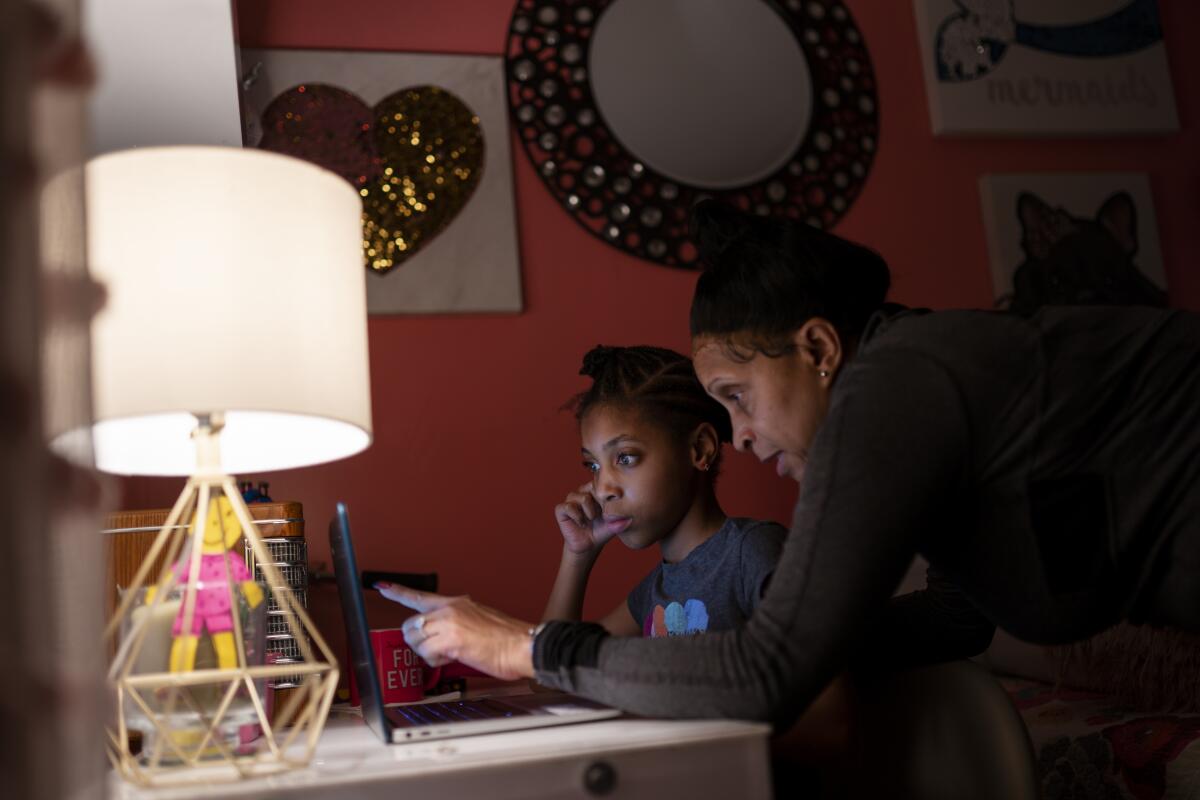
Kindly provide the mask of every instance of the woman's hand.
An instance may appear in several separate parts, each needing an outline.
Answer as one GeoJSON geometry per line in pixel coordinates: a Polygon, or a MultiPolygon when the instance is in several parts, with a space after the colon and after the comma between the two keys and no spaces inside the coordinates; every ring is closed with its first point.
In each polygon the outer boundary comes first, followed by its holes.
{"type": "Polygon", "coordinates": [[[380,582],[374,586],[383,596],[419,612],[404,622],[402,629],[407,643],[430,665],[436,667],[456,660],[500,679],[511,680],[534,677],[530,631],[533,626],[471,601],[468,596],[450,597],[414,590],[395,584],[380,582]]]}
{"type": "Polygon", "coordinates": [[[615,534],[605,532],[602,509],[600,504],[592,493],[590,482],[584,484],[565,498],[564,502],[555,507],[555,517],[563,537],[566,551],[577,556],[596,556],[608,541],[612,539],[615,534]]]}

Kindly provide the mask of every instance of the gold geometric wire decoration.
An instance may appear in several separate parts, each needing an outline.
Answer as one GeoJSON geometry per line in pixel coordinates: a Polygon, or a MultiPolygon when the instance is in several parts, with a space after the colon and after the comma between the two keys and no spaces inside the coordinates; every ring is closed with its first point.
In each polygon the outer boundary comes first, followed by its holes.
{"type": "Polygon", "coordinates": [[[222,416],[202,414],[194,434],[198,463],[121,600],[104,636],[115,650],[108,677],[116,697],[115,725],[108,730],[108,754],[115,769],[128,780],[144,786],[164,786],[241,779],[305,766],[311,759],[336,689],[339,672],[332,652],[274,564],[232,477],[221,472],[218,444],[222,416]],[[265,610],[270,603],[280,610],[301,653],[303,663],[256,663],[264,657],[265,610]],[[270,713],[267,681],[285,679],[299,684],[283,706],[270,713]],[[237,551],[229,548],[243,536],[266,580],[266,587],[256,585],[237,551]],[[156,562],[162,565],[153,585],[146,585],[156,562]],[[167,619],[171,618],[169,655],[165,643],[167,619]],[[178,522],[190,519],[192,523],[183,534],[178,522]]]}

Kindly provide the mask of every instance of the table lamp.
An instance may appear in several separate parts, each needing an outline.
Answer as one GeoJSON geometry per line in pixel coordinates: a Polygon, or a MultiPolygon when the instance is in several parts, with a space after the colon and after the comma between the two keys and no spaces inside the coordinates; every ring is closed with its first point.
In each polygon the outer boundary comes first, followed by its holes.
{"type": "Polygon", "coordinates": [[[92,275],[106,286],[109,300],[92,325],[94,427],[59,437],[68,453],[71,437],[91,434],[98,468],[124,475],[188,476],[185,487],[106,629],[114,654],[109,675],[116,697],[115,722],[109,736],[111,762],[125,777],[146,786],[258,775],[308,763],[339,680],[335,658],[274,565],[231,475],[312,465],[349,456],[367,447],[372,439],[360,198],[344,179],[306,162],[264,151],[192,146],[136,149],[102,156],[85,165],[88,259],[92,275]],[[264,659],[264,616],[268,609],[299,644],[304,663],[272,664],[264,659]],[[294,679],[300,687],[280,708],[271,709],[267,680],[294,679]],[[266,582],[257,585],[234,545],[242,536],[266,582]]]}

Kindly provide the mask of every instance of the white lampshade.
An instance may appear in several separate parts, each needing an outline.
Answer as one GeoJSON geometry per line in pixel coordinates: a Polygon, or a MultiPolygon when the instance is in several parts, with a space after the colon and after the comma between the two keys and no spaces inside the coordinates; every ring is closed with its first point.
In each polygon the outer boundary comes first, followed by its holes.
{"type": "Polygon", "coordinates": [[[309,465],[349,456],[368,447],[372,436],[360,198],[350,185],[334,174],[301,160],[256,150],[191,146],[137,149],[98,157],[85,167],[88,255],[91,274],[108,288],[108,302],[93,324],[94,445],[97,467],[120,474],[189,475],[196,469],[196,455],[189,435],[196,426],[195,414],[221,412],[226,422],[220,438],[223,470],[228,473],[247,473],[309,465]]]}

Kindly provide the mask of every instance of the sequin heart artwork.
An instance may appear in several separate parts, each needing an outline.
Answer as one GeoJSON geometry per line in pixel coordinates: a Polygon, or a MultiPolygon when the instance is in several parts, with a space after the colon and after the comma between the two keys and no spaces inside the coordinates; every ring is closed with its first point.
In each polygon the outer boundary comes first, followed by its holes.
{"type": "MultiPolygon", "coordinates": [[[[368,274],[367,305],[371,314],[466,312],[520,312],[522,303],[503,60],[497,57],[375,52],[257,49],[243,49],[245,143],[312,162],[339,174],[359,191],[363,204],[363,255],[368,274]]],[[[308,236],[310,231],[280,231],[280,235],[308,236]]]]}
{"type": "Polygon", "coordinates": [[[381,274],[401,265],[447,227],[472,196],[482,177],[486,145],[478,116],[453,93],[436,86],[420,86],[400,89],[370,108],[352,92],[331,85],[312,83],[290,88],[270,101],[262,116],[262,148],[302,158],[332,170],[351,182],[363,198],[364,255],[367,267],[381,274]]]}

